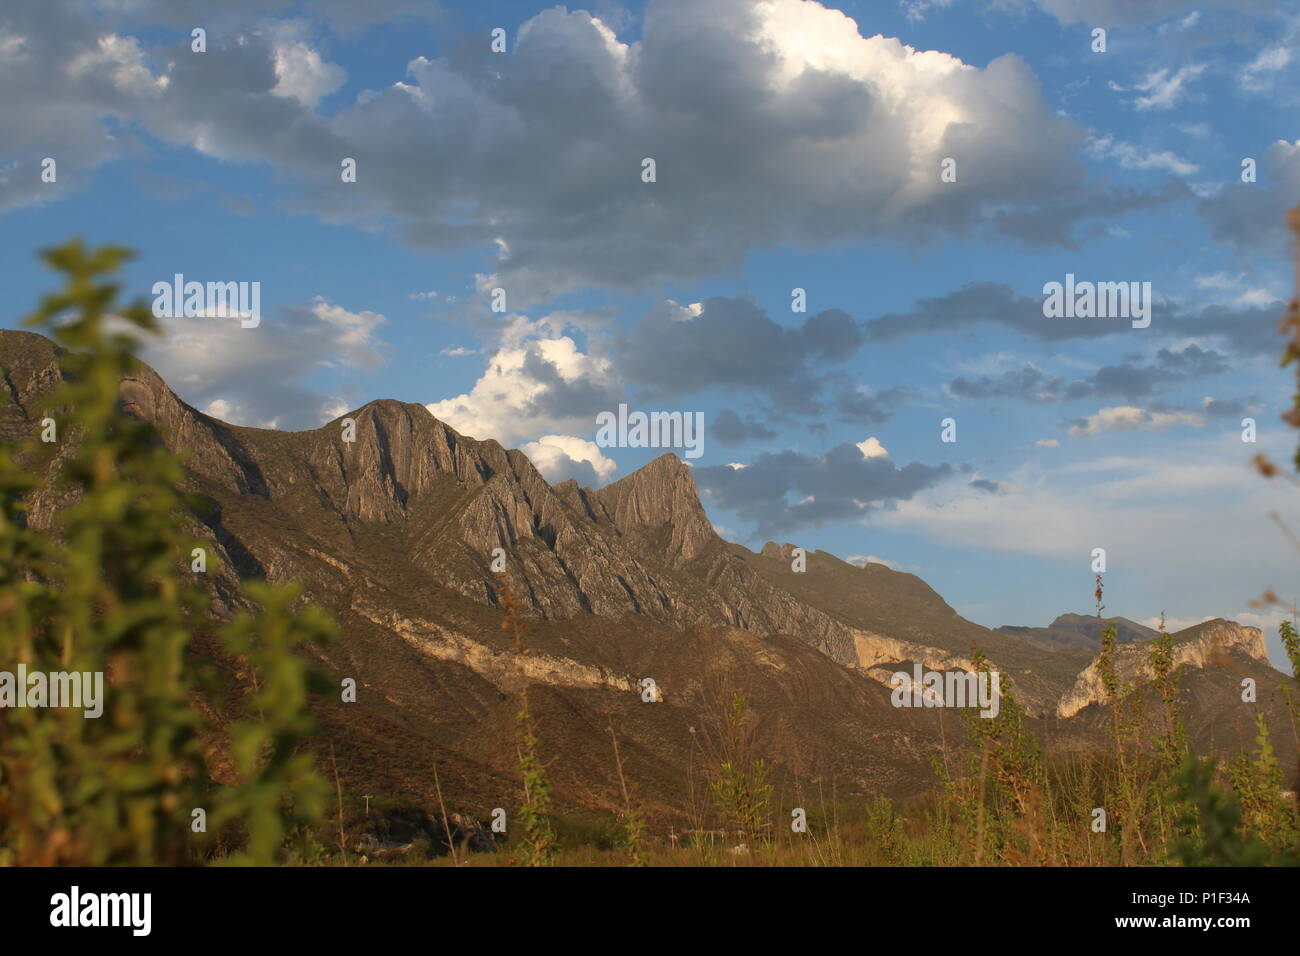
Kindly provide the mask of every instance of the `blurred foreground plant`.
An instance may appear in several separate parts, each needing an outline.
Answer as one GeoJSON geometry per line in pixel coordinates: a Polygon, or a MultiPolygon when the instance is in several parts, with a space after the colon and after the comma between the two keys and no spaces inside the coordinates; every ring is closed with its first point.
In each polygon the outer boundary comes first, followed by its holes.
{"type": "Polygon", "coordinates": [[[119,286],[106,280],[131,253],[112,245],[89,251],[75,241],[43,253],[44,260],[67,278],[63,290],[46,296],[25,323],[48,334],[60,346],[63,381],[48,398],[43,413],[53,420],[57,442],[0,443],[0,671],[103,673],[105,699],[100,717],[87,717],[81,708],[29,707],[6,709],[0,721],[0,864],[38,865],[175,864],[201,861],[223,830],[238,834],[227,862],[274,863],[288,831],[321,815],[326,789],[300,744],[311,728],[306,712],[308,667],[292,648],[330,635],[334,625],[322,611],[293,609],[295,590],[250,584],[248,595],[261,606],[220,629],[223,648],[253,679],[245,716],[220,731],[197,705],[200,692],[217,686],[216,670],[190,646],[196,636],[216,629],[208,616],[208,595],[186,568],[193,548],[207,544],[192,535],[182,466],[150,426],[119,409],[119,380],[134,369],[138,333],[158,331],[143,303],[115,309],[119,286]],[[228,738],[234,780],[220,785],[211,774],[213,740],[228,738]],[[28,509],[36,492],[61,503],[49,527],[33,527],[28,509]]]}

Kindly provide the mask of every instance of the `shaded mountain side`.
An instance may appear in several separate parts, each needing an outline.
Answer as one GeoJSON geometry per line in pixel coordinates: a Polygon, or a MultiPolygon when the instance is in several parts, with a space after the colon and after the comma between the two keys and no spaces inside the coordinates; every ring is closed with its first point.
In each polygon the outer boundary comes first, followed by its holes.
{"type": "Polygon", "coordinates": [[[1100,620],[1094,615],[1067,613],[1059,616],[1047,627],[1003,626],[994,629],[998,632],[1036,646],[1051,650],[1061,649],[1082,650],[1094,654],[1099,650],[1102,630],[1108,624],[1114,624],[1118,642],[1145,641],[1158,637],[1158,630],[1122,617],[1113,617],[1100,620]]]}
{"type": "Polygon", "coordinates": [[[341,782],[349,790],[435,807],[434,762],[447,805],[486,819],[494,807],[518,807],[516,693],[526,691],[558,808],[568,812],[619,809],[622,800],[609,728],[616,732],[626,776],[639,810],[660,825],[688,826],[696,812],[713,817],[704,770],[716,764],[713,748],[723,703],[736,690],[745,692],[755,727],[755,750],[770,766],[778,812],[820,799],[861,799],[880,792],[899,800],[919,794],[935,785],[931,760],[963,736],[959,715],[939,709],[895,709],[887,689],[792,638],[764,638],[733,628],[683,630],[632,618],[611,622],[588,616],[568,622],[536,622],[525,637],[528,653],[521,658],[498,610],[461,600],[458,612],[429,618],[400,616],[389,609],[395,598],[381,587],[358,600],[355,610],[335,609],[344,637],[311,653],[336,685],[348,676],[358,684],[356,704],[333,697],[313,699],[311,706],[322,726],[313,746],[336,759],[341,782]],[[658,700],[644,700],[641,680],[654,679],[658,700]]]}
{"type": "Polygon", "coordinates": [[[518,806],[516,691],[525,685],[558,804],[568,810],[615,809],[622,802],[610,735],[611,723],[618,736],[625,772],[641,809],[654,820],[686,824],[693,794],[710,815],[703,768],[714,765],[709,740],[715,738],[721,699],[731,690],[744,689],[756,723],[755,750],[770,764],[782,801],[810,794],[819,782],[847,799],[882,792],[897,798],[915,795],[934,785],[930,758],[941,751],[944,731],[950,740],[961,736],[958,715],[922,709],[896,710],[885,687],[839,666],[794,638],[763,638],[732,628],[684,631],[647,621],[606,622],[590,617],[572,622],[539,624],[529,635],[524,678],[510,637],[500,627],[467,635],[440,621],[395,617],[370,609],[379,624],[347,617],[348,643],[325,649],[321,660],[334,674],[355,676],[360,690],[357,705],[321,700],[316,705],[351,786],[430,802],[435,798],[431,766],[436,758],[446,799],[485,818],[495,806],[518,806]],[[643,677],[654,678],[661,699],[647,703],[639,689],[643,677]]]}

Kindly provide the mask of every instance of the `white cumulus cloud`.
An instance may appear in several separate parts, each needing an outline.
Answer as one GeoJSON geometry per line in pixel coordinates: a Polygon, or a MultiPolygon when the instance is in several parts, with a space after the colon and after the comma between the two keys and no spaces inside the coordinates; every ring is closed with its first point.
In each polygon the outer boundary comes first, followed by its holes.
{"type": "Polygon", "coordinates": [[[890,455],[887,450],[876,437],[872,436],[861,442],[855,444],[865,459],[880,458],[886,458],[890,455]]]}
{"type": "Polygon", "coordinates": [[[594,442],[573,436],[552,434],[543,436],[537,440],[523,444],[519,447],[529,458],[541,474],[551,483],[574,478],[582,485],[594,487],[609,482],[617,469],[617,464],[607,457],[594,442]]]}

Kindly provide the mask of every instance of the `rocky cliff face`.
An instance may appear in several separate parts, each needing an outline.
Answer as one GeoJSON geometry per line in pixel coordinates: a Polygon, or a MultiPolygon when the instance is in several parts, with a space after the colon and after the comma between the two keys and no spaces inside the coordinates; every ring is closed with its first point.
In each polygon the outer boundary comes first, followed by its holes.
{"type": "Polygon", "coordinates": [[[680,565],[700,557],[718,538],[702,507],[696,487],[688,467],[670,452],[661,456],[638,471],[596,492],[592,498],[601,512],[633,547],[662,546],[669,562],[680,565]],[[666,543],[656,534],[662,529],[666,531],[666,543]]]}
{"type": "MultiPolygon", "coordinates": [[[[1268,659],[1262,630],[1216,618],[1173,635],[1173,662],[1175,667],[1185,666],[1202,669],[1226,663],[1230,654],[1237,653],[1267,665],[1268,659]]],[[[1107,696],[1095,660],[1079,674],[1073,686],[1062,695],[1057,707],[1057,715],[1063,718],[1072,717],[1089,705],[1103,703],[1107,696]]],[[[1137,685],[1153,679],[1153,672],[1149,658],[1152,641],[1141,641],[1116,645],[1114,660],[1116,675],[1121,685],[1137,685]]]]}

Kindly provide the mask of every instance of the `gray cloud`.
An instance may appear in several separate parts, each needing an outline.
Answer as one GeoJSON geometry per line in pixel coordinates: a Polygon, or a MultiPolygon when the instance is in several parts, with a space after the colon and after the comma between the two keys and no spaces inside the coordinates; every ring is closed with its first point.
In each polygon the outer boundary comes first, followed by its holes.
{"type": "Polygon", "coordinates": [[[348,409],[345,401],[353,392],[341,386],[332,397],[319,391],[306,381],[323,366],[367,372],[383,367],[390,350],[376,335],[385,318],[373,312],[351,312],[320,299],[279,309],[274,316],[263,316],[259,326],[244,330],[237,318],[175,318],[161,320],[165,337],[147,340],[141,355],[184,400],[220,419],[242,425],[299,429],[316,427],[348,409]]]}
{"type": "Polygon", "coordinates": [[[871,390],[863,385],[855,388],[843,388],[836,394],[835,407],[840,416],[840,421],[847,423],[869,425],[879,425],[889,420],[898,406],[913,394],[912,389],[902,386],[881,390],[871,390]]]}
{"type": "Polygon", "coordinates": [[[1286,227],[1285,212],[1300,200],[1300,142],[1293,144],[1278,140],[1253,157],[1257,160],[1257,181],[1253,183],[1229,182],[1216,195],[1198,200],[1197,208],[1206,221],[1215,239],[1231,244],[1240,254],[1259,253],[1275,256],[1285,255],[1290,245],[1290,236],[1286,227]]]}
{"type": "MultiPolygon", "coordinates": [[[[1032,0],[1039,7],[1065,25],[1080,23],[1090,26],[1113,27],[1139,27],[1148,26],[1175,16],[1208,9],[1242,15],[1264,16],[1277,13],[1277,8],[1273,0],[1032,0]]],[[[998,0],[996,5],[1007,8],[1025,8],[1031,0],[998,0]]]]}
{"type": "Polygon", "coordinates": [[[766,441],[776,437],[776,433],[760,420],[748,415],[743,419],[732,409],[722,409],[713,415],[709,424],[710,435],[725,446],[732,447],[748,441],[766,441]]]}
{"type": "Polygon", "coordinates": [[[141,146],[130,130],[111,131],[103,121],[105,116],[126,115],[140,98],[148,95],[151,77],[142,65],[143,52],[129,37],[101,46],[95,27],[68,5],[26,0],[15,0],[0,7],[0,88],[5,92],[0,108],[0,140],[4,152],[0,162],[0,212],[25,204],[51,201],[62,197],[71,184],[84,183],[96,167],[141,146]],[[54,184],[41,182],[41,161],[48,156],[56,161],[58,178],[54,184]]]}
{"type": "Polygon", "coordinates": [[[931,466],[916,462],[900,467],[886,457],[865,458],[855,444],[838,445],[821,455],[809,455],[794,451],[761,454],[742,470],[724,466],[697,467],[694,471],[695,480],[712,502],[753,524],[755,537],[768,537],[834,521],[866,517],[873,510],[888,507],[932,486],[953,472],[951,465],[931,466]]]}
{"type": "Polygon", "coordinates": [[[1007,397],[1040,400],[1044,397],[1055,401],[1062,382],[1061,378],[1049,376],[1032,365],[1026,365],[1023,369],[1008,371],[996,376],[985,375],[974,378],[959,377],[948,383],[947,389],[953,395],[960,398],[996,398],[1007,397]]]}
{"type": "Polygon", "coordinates": [[[1222,373],[1230,369],[1226,357],[1216,350],[1203,348],[1193,343],[1180,350],[1159,349],[1152,364],[1136,365],[1131,362],[1103,367],[1084,379],[1070,380],[1047,374],[1031,364],[996,376],[958,377],[947,384],[948,393],[960,398],[1013,398],[1036,402],[1058,402],[1092,398],[1106,399],[1121,398],[1132,401],[1153,395],[1189,381],[1200,380],[1222,373]]]}
{"type": "Polygon", "coordinates": [[[1254,407],[1258,405],[1259,399],[1255,396],[1251,396],[1244,400],[1210,398],[1202,404],[1202,410],[1206,417],[1212,419],[1234,419],[1239,421],[1242,417],[1251,414],[1254,407]]]}
{"type": "MultiPolygon", "coordinates": [[[[1052,113],[1026,63],[1009,54],[976,69],[940,52],[915,52],[893,39],[861,36],[840,12],[790,0],[761,5],[743,0],[651,0],[636,43],[622,44],[605,24],[580,11],[546,9],[510,33],[510,55],[493,55],[484,37],[471,38],[442,59],[409,62],[402,81],[367,93],[329,117],[315,111],[315,99],[338,84],[341,72],[318,53],[305,23],[255,20],[256,12],[320,13],[320,8],[276,2],[179,7],[173,14],[234,9],[243,28],[210,33],[208,53],[191,55],[183,30],[170,45],[146,49],[124,33],[108,51],[99,43],[108,28],[126,29],[167,8],[158,2],[100,4],[95,18],[74,16],[82,7],[18,0],[1,12],[8,32],[25,39],[27,55],[4,58],[0,132],[23,166],[0,173],[0,203],[33,202],[29,164],[56,147],[88,172],[123,149],[100,126],[105,116],[225,160],[269,163],[297,175],[306,188],[286,205],[338,222],[394,227],[410,242],[435,250],[476,247],[497,252],[491,283],[507,287],[516,306],[578,287],[643,288],[660,279],[691,279],[734,268],[753,247],[881,237],[911,243],[983,230],[1033,242],[1066,242],[1080,220],[1126,211],[1138,199],[1126,195],[1109,208],[1074,157],[1084,138],[1079,126],[1052,113]],[[939,161],[958,158],[958,183],[939,182],[939,161]],[[341,158],[358,160],[358,182],[339,182],[341,158]],[[642,158],[657,162],[657,182],[641,182],[642,158]],[[65,68],[80,57],[96,60],[74,77],[65,68]],[[818,59],[806,60],[814,36],[818,59]]],[[[336,32],[365,25],[346,21],[346,3],[323,8],[336,32]]],[[[387,0],[374,13],[386,17],[419,12],[411,3],[387,0]]]]}
{"type": "Polygon", "coordinates": [[[211,32],[236,30],[248,27],[267,17],[302,17],[324,21],[338,36],[351,37],[379,23],[401,21],[438,21],[447,19],[448,11],[438,0],[367,0],[363,4],[352,0],[89,0],[87,6],[95,9],[100,17],[118,17],[123,24],[132,26],[165,23],[188,27],[203,26],[211,32]]]}
{"type": "MultiPolygon", "coordinates": [[[[1280,339],[1276,326],[1283,307],[1281,302],[1263,306],[1235,306],[1211,305],[1196,311],[1160,299],[1157,289],[1151,328],[1137,331],[1124,320],[1079,318],[1045,318],[1041,297],[1022,295],[1006,284],[976,281],[939,297],[919,299],[911,312],[886,314],[863,324],[867,342],[888,342],[912,335],[967,331],[981,325],[1001,326],[1042,341],[1055,342],[1112,335],[1215,336],[1242,354],[1280,354],[1280,339]]],[[[1061,277],[1047,277],[1044,281],[1060,281],[1061,277]]]]}
{"type": "Polygon", "coordinates": [[[706,299],[696,317],[674,305],[661,306],[642,317],[612,350],[620,377],[630,384],[643,386],[649,399],[674,397],[715,388],[746,388],[765,393],[785,411],[816,412],[821,383],[813,369],[820,364],[849,360],[864,340],[860,326],[841,310],[830,310],[808,317],[800,327],[778,325],[748,297],[706,299]]]}
{"type": "MultiPolygon", "coordinates": [[[[1130,187],[1108,187],[1098,184],[1092,184],[1046,196],[1038,197],[998,210],[993,217],[997,230],[1031,245],[1058,246],[1075,249],[1081,245],[1075,234],[1080,223],[1088,219],[1104,220],[1117,218],[1136,212],[1151,210],[1192,197],[1193,193],[1182,180],[1170,179],[1154,191],[1130,187]]],[[[1088,226],[1085,235],[1090,238],[1102,233],[1106,228],[1100,221],[1088,226]]]]}

